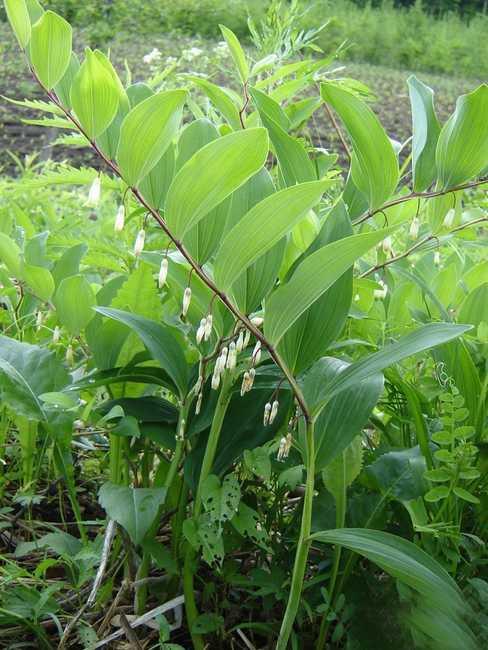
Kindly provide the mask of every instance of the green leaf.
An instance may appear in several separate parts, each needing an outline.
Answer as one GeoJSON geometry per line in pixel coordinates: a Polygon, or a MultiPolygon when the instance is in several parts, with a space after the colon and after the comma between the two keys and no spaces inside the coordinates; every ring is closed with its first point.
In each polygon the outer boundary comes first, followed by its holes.
{"type": "Polygon", "coordinates": [[[158,93],[138,103],[127,115],[121,125],[120,138],[117,155],[117,160],[124,179],[131,186],[136,186],[155,166],[161,158],[171,143],[178,129],[182,116],[183,107],[187,97],[186,90],[175,90],[158,93]]]}
{"type": "Polygon", "coordinates": [[[39,395],[60,390],[68,384],[69,378],[64,368],[53,352],[41,347],[25,343],[21,343],[8,337],[0,336],[0,394],[2,402],[8,405],[15,413],[36,421],[45,420],[45,413],[39,395]]]}
{"type": "Polygon", "coordinates": [[[215,474],[210,474],[205,480],[202,485],[202,501],[205,509],[208,513],[211,521],[220,525],[231,520],[237,511],[241,495],[239,483],[235,474],[228,474],[223,480],[221,485],[220,479],[215,474]]]}
{"type": "Polygon", "coordinates": [[[470,329],[470,326],[445,323],[430,323],[419,328],[402,337],[397,341],[370,355],[352,364],[337,376],[338,377],[325,387],[317,386],[315,378],[322,360],[317,361],[305,378],[304,390],[313,414],[316,417],[333,396],[391,365],[397,363],[403,359],[447,342],[460,336],[470,329]]]}
{"type": "Polygon", "coordinates": [[[441,188],[452,187],[475,178],[485,170],[488,164],[488,121],[486,117],[488,113],[488,84],[482,84],[475,90],[458,98],[455,111],[444,125],[439,136],[437,147],[436,156],[439,184],[441,188]]]}
{"type": "Polygon", "coordinates": [[[210,633],[218,630],[223,627],[224,623],[223,617],[215,613],[207,613],[203,614],[200,614],[194,621],[192,625],[192,633],[201,635],[210,633]]]}
{"type": "Polygon", "coordinates": [[[175,177],[169,189],[166,202],[166,216],[169,227],[179,239],[202,219],[264,165],[268,152],[268,138],[266,130],[262,128],[253,128],[230,134],[211,142],[198,151],[184,164],[175,177]],[[187,191],[191,186],[191,192],[187,191]]]}
{"type": "Polygon", "coordinates": [[[44,301],[48,301],[54,293],[55,286],[53,277],[48,269],[43,267],[24,263],[22,266],[22,278],[37,297],[44,301]]]}
{"type": "Polygon", "coordinates": [[[55,264],[52,274],[57,287],[63,279],[79,273],[79,267],[81,260],[89,248],[86,244],[82,243],[81,244],[77,244],[67,249],[58,260],[55,264]]]}
{"type": "Polygon", "coordinates": [[[322,476],[324,484],[327,489],[334,497],[335,501],[340,501],[343,493],[354,481],[361,471],[362,465],[362,440],[361,436],[356,436],[345,448],[345,449],[330,462],[326,466],[322,471],[322,476]]]}
{"type": "Polygon", "coordinates": [[[263,125],[267,128],[278,162],[282,178],[285,186],[291,186],[298,183],[316,180],[317,177],[314,166],[304,146],[300,140],[289,135],[283,127],[275,120],[280,118],[281,124],[285,123],[281,117],[282,113],[280,106],[270,97],[254,89],[249,90],[256,104],[263,125]]]}
{"type": "Polygon", "coordinates": [[[158,513],[160,506],[165,502],[166,488],[134,488],[106,483],[101,488],[99,494],[99,502],[106,512],[109,518],[113,519],[125,529],[135,545],[140,545],[158,513]]]}
{"type": "Polygon", "coordinates": [[[62,78],[56,85],[54,89],[57,96],[61,104],[66,108],[72,108],[71,95],[71,90],[73,82],[80,68],[80,63],[77,55],[73,52],[71,55],[69,64],[62,78]]]}
{"type": "Polygon", "coordinates": [[[21,251],[17,244],[8,236],[0,231],[0,261],[4,263],[11,274],[19,279],[21,272],[21,251]]]}
{"type": "Polygon", "coordinates": [[[477,497],[467,490],[458,486],[453,488],[453,493],[461,499],[470,503],[477,504],[481,503],[477,497]]]}
{"type": "Polygon", "coordinates": [[[342,119],[351,138],[354,154],[351,168],[352,178],[356,186],[364,195],[368,201],[370,209],[378,207],[388,199],[394,191],[398,182],[399,171],[397,158],[390,140],[386,134],[377,117],[365,102],[349,91],[332,82],[321,84],[321,97],[334,108],[342,119]]]}
{"type": "MultiPolygon", "coordinates": [[[[316,473],[325,467],[339,455],[361,431],[367,421],[383,390],[383,377],[379,372],[375,374],[336,395],[331,401],[327,409],[323,410],[317,419],[314,429],[316,461],[316,473]],[[355,403],[355,408],[351,408],[351,403],[355,403]]],[[[320,374],[315,375],[315,380],[325,387],[330,382],[350,365],[338,359],[326,357],[321,360],[320,369],[320,374]]]]}
{"type": "Polygon", "coordinates": [[[428,611],[429,615],[421,628],[428,638],[433,638],[435,642],[432,647],[447,648],[459,648],[474,650],[479,647],[464,620],[469,613],[469,608],[455,582],[437,561],[411,542],[391,534],[376,530],[352,528],[318,532],[312,535],[311,539],[330,544],[338,544],[369,559],[395,578],[415,590],[422,598],[418,609],[428,611]],[[429,621],[439,615],[445,617],[452,625],[450,644],[446,645],[444,630],[432,627],[429,621]]]}
{"type": "Polygon", "coordinates": [[[428,491],[424,496],[425,501],[434,503],[446,498],[449,496],[450,491],[448,486],[436,486],[428,491]]]}
{"type": "Polygon", "coordinates": [[[256,511],[241,501],[237,512],[230,522],[240,535],[247,537],[254,543],[263,548],[269,552],[271,550],[267,543],[269,536],[264,527],[262,520],[256,511]]]}
{"type": "Polygon", "coordinates": [[[18,41],[22,49],[25,49],[30,39],[31,33],[31,24],[29,14],[24,0],[5,0],[5,8],[8,19],[18,41]]]}
{"type": "Polygon", "coordinates": [[[73,109],[81,125],[89,138],[94,139],[104,132],[112,122],[118,110],[120,94],[117,85],[109,71],[92,50],[87,48],[85,52],[85,58],[72,83],[70,96],[73,109]]]}
{"type": "Polygon", "coordinates": [[[440,126],[435,112],[433,99],[434,95],[432,89],[424,84],[413,75],[407,79],[412,113],[412,129],[413,133],[412,150],[412,164],[413,186],[414,191],[419,192],[425,191],[436,179],[436,171],[435,160],[437,143],[440,131],[440,126]]]}
{"type": "Polygon", "coordinates": [[[280,191],[264,199],[252,208],[230,231],[225,237],[217,254],[214,271],[216,282],[224,291],[228,290],[239,276],[260,257],[269,250],[292,229],[295,224],[313,207],[318,203],[323,193],[331,184],[330,180],[299,184],[280,191]]]}
{"type": "Polygon", "coordinates": [[[168,328],[162,324],[134,314],[116,309],[97,306],[96,311],[101,314],[124,324],[138,335],[153,357],[172,378],[179,390],[181,396],[185,396],[188,380],[188,369],[184,354],[179,344],[168,328]]]}
{"type": "Polygon", "coordinates": [[[271,462],[268,453],[265,448],[259,447],[255,449],[244,451],[244,461],[245,465],[252,473],[266,481],[269,481],[271,476],[271,462]]]}
{"type": "Polygon", "coordinates": [[[424,479],[426,467],[425,459],[419,447],[416,447],[384,453],[365,469],[366,474],[371,477],[382,492],[393,498],[403,501],[413,500],[425,494],[426,486],[424,479]]]}
{"type": "Polygon", "coordinates": [[[205,92],[210,100],[234,130],[239,130],[241,126],[239,114],[239,109],[236,105],[231,92],[226,89],[219,86],[202,77],[194,76],[190,74],[183,77],[191,81],[205,92]]]}
{"type": "Polygon", "coordinates": [[[62,280],[56,292],[54,302],[60,322],[67,329],[69,333],[75,336],[79,334],[95,315],[94,307],[96,303],[95,295],[87,279],[82,275],[73,275],[62,280]]]}
{"type": "Polygon", "coordinates": [[[50,11],[46,11],[37,22],[33,24],[30,43],[30,57],[37,76],[46,89],[50,90],[61,80],[67,69],[70,62],[72,49],[72,28],[62,17],[50,11]]]}
{"type": "Polygon", "coordinates": [[[371,248],[384,239],[395,228],[390,228],[373,232],[353,235],[334,242],[321,248],[310,255],[297,267],[290,280],[278,288],[267,301],[265,317],[265,334],[269,341],[276,345],[291,326],[339,277],[359,258],[371,248]]]}
{"type": "Polygon", "coordinates": [[[228,28],[223,25],[218,25],[221,31],[223,36],[226,41],[239,74],[241,80],[243,84],[246,84],[249,76],[249,70],[245,54],[235,34],[228,28]]]}
{"type": "MultiPolygon", "coordinates": [[[[353,286],[353,269],[351,268],[342,275],[288,330],[280,342],[278,351],[285,362],[294,373],[299,373],[308,368],[319,358],[326,353],[331,343],[336,340],[344,326],[351,305],[353,286]]],[[[323,246],[353,234],[349,217],[344,203],[340,199],[327,216],[319,233],[310,246],[306,249],[303,258],[307,257],[323,246]]]]}

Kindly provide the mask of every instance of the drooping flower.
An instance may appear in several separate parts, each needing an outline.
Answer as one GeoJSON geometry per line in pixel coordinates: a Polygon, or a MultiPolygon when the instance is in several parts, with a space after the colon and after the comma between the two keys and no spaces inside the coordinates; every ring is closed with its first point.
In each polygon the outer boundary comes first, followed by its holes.
{"type": "Polygon", "coordinates": [[[98,175],[93,181],[90,187],[87,200],[84,205],[87,207],[94,207],[98,206],[100,200],[101,194],[101,180],[98,175]]]}
{"type": "Polygon", "coordinates": [[[134,246],[134,254],[137,258],[141,254],[144,248],[145,240],[145,231],[144,229],[140,229],[137,234],[134,246]]]}
{"type": "Polygon", "coordinates": [[[117,211],[114,224],[114,231],[116,232],[120,232],[123,230],[125,223],[125,209],[124,205],[120,205],[117,211]]]}

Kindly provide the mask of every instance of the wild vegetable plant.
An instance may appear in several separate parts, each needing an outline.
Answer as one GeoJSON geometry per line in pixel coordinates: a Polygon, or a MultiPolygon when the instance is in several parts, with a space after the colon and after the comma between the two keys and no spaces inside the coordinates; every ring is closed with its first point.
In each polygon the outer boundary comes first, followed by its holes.
{"type": "MultiPolygon", "coordinates": [[[[8,233],[0,233],[0,254],[8,273],[30,297],[29,337],[36,326],[35,311],[49,310],[56,336],[67,336],[65,364],[45,347],[7,337],[0,338],[1,393],[18,429],[26,487],[35,482],[34,455],[40,430],[67,485],[82,540],[89,543],[77,497],[72,453],[73,429],[89,423],[110,439],[108,478],[100,490],[100,504],[125,532],[138,558],[134,611],[146,611],[148,573],[157,558],[173,577],[173,591],[182,583],[188,627],[194,648],[204,648],[204,635],[223,626],[220,617],[204,618],[194,584],[203,563],[221,568],[226,553],[224,533],[231,525],[240,536],[251,540],[259,554],[272,552],[262,513],[243,500],[243,476],[270,482],[270,454],[296,459],[281,487],[299,486],[304,471],[303,497],[293,516],[300,517],[296,540],[286,541],[294,556],[276,648],[287,648],[304,596],[305,577],[317,574],[316,559],[310,560],[311,545],[335,545],[328,585],[315,612],[317,648],[325,647],[331,622],[345,623],[343,586],[359,554],[399,581],[416,642],[447,648],[477,647],[465,619],[470,609],[453,577],[417,544],[382,530],[347,526],[348,490],[361,473],[364,449],[359,435],[384,392],[385,372],[390,389],[402,394],[413,414],[416,440],[404,441],[410,455],[415,445],[427,481],[449,482],[404,500],[419,533],[438,521],[461,500],[474,504],[479,500],[463,483],[480,477],[467,446],[483,437],[485,393],[472,410],[464,410],[459,393],[441,393],[445,430],[433,434],[427,428],[415,386],[395,370],[396,365],[441,345],[439,355],[463,356],[471,371],[474,363],[460,336],[469,337],[473,349],[482,342],[484,320],[465,305],[456,320],[421,275],[403,264],[412,254],[425,250],[430,271],[440,266],[439,241],[452,241],[486,221],[486,213],[462,211],[467,193],[485,184],[488,161],[488,85],[459,98],[454,113],[443,126],[436,117],[431,89],[412,76],[408,81],[414,128],[410,155],[389,139],[368,103],[368,91],[359,83],[329,75],[330,56],[279,64],[269,55],[253,63],[229,28],[220,27],[234,62],[239,93],[206,79],[183,77],[179,88],[156,90],[143,83],[123,83],[107,55],[87,48],[81,63],[72,49],[72,27],[59,15],[42,9],[36,0],[6,0],[7,15],[31,71],[47,100],[23,103],[47,113],[46,124],[71,130],[73,143],[89,145],[104,165],[104,171],[60,169],[49,177],[65,183],[92,182],[87,204],[94,207],[108,188],[119,196],[114,225],[114,250],[121,248],[119,237],[134,236],[133,252],[120,252],[125,277],[106,264],[97,292],[79,265],[86,251],[73,246],[52,266],[35,236],[20,244],[8,233]],[[322,107],[338,117],[348,136],[340,135],[350,164],[343,183],[334,156],[297,135],[322,107]],[[311,530],[318,486],[323,484],[335,501],[335,528],[311,530]],[[410,312],[391,299],[390,328],[364,330],[371,316],[380,312],[397,291],[408,297],[410,312]],[[171,553],[162,557],[156,539],[161,521],[173,516],[171,553]],[[432,519],[420,522],[413,499],[425,495],[432,519]],[[347,360],[327,355],[341,346],[352,350],[347,360]],[[207,115],[191,92],[195,87],[206,96],[207,115]],[[375,351],[354,354],[365,340],[375,351]],[[101,400],[95,388],[105,386],[110,398],[101,400]],[[158,386],[156,395],[139,389],[158,386]],[[351,338],[340,338],[346,325],[351,338]],[[153,275],[161,296],[154,293],[153,275]]],[[[395,494],[383,471],[375,475],[383,494],[379,509],[395,494]]],[[[486,291],[486,283],[475,281],[473,291],[486,291]]]]}

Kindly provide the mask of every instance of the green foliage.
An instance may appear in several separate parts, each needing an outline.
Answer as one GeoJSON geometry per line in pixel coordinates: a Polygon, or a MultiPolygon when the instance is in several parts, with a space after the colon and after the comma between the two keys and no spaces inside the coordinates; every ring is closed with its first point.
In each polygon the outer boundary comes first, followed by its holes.
{"type": "MultiPolygon", "coordinates": [[[[486,349],[485,176],[487,163],[484,85],[461,97],[450,119],[435,115],[433,91],[414,77],[408,81],[413,115],[411,144],[391,142],[371,103],[375,94],[361,82],[342,78],[319,46],[326,26],[301,27],[310,16],[299,1],[270,3],[264,22],[250,21],[255,50],[247,49],[233,23],[221,28],[225,38],[213,60],[198,48],[190,57],[229,63],[223,79],[180,74],[179,60],[162,62],[157,50],[147,56],[147,81],[134,83],[129,65],[121,78],[106,54],[88,49],[81,67],[71,51],[71,27],[32,0],[25,4],[32,31],[30,36],[24,6],[7,8],[21,47],[29,40],[33,64],[48,99],[14,101],[14,106],[46,116],[27,123],[70,130],[57,141],[66,149],[90,145],[105,170],[17,158],[18,177],[0,179],[0,490],[7,506],[0,508],[1,535],[13,549],[1,570],[0,621],[9,636],[50,647],[58,618],[70,638],[73,610],[79,611],[80,643],[93,644],[100,628],[90,618],[119,600],[136,636],[141,621],[157,630],[161,647],[168,649],[184,598],[186,619],[180,641],[199,650],[210,644],[233,645],[236,629],[245,646],[368,647],[371,633],[357,624],[367,602],[387,602],[393,626],[375,625],[376,646],[405,638],[406,647],[475,648],[472,619],[480,605],[465,586],[486,573],[486,349]],[[316,124],[320,114],[337,117],[338,153],[323,149],[316,124]]],[[[111,3],[107,16],[127,5],[111,3]]]]}

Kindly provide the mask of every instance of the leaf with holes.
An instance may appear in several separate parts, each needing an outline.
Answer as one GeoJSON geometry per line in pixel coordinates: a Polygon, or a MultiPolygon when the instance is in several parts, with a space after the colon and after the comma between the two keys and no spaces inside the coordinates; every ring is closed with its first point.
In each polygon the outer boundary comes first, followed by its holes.
{"type": "Polygon", "coordinates": [[[239,482],[234,474],[228,474],[221,483],[219,477],[212,474],[207,477],[202,486],[202,501],[205,509],[209,515],[211,521],[219,524],[220,526],[227,521],[231,521],[237,510],[241,495],[239,482]]]}

